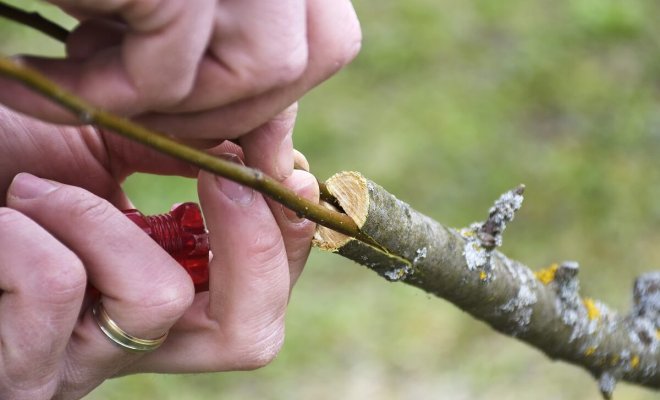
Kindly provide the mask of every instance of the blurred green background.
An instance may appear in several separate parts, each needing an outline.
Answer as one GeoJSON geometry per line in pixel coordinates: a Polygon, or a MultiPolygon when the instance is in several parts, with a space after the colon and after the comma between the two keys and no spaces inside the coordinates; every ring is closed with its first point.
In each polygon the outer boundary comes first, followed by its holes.
{"type": "MultiPolygon", "coordinates": [[[[567,258],[580,261],[583,292],[626,312],[629,308],[634,276],[660,266],[660,23],[660,3],[652,0],[470,0],[382,0],[355,2],[364,30],[363,52],[350,67],[303,99],[295,136],[296,146],[308,156],[314,173],[321,179],[343,169],[359,170],[419,210],[450,226],[462,226],[484,217],[491,202],[504,191],[522,182],[527,184],[526,204],[505,236],[504,252],[536,268],[567,258]]],[[[88,397],[94,399],[158,398],[175,399],[600,399],[595,383],[583,369],[548,360],[540,352],[491,330],[446,302],[404,285],[387,283],[369,271],[337,256],[313,252],[306,271],[294,292],[288,314],[286,344],[276,361],[260,371],[179,376],[142,375],[108,381],[88,397]]],[[[171,203],[196,198],[194,182],[153,176],[132,176],[124,185],[138,206],[153,213],[168,208],[171,203]]],[[[0,25],[0,52],[9,53],[61,54],[62,46],[27,29],[2,21],[0,25]]],[[[655,399],[659,394],[622,383],[615,393],[617,399],[655,399]]],[[[12,1],[28,8],[37,8],[63,22],[62,16],[34,1],[12,1]]]]}

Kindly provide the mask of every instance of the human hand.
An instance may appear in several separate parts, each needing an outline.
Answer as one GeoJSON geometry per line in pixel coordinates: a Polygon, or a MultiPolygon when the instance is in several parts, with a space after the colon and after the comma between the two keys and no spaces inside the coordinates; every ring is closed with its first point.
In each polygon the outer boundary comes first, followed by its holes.
{"type": "MultiPolygon", "coordinates": [[[[0,188],[8,193],[6,207],[0,208],[0,340],[3,350],[0,360],[0,398],[24,399],[79,398],[109,377],[138,372],[198,372],[256,368],[269,362],[277,353],[283,341],[285,311],[290,292],[307,258],[314,224],[299,219],[257,193],[205,173],[199,173],[199,196],[210,234],[213,257],[210,264],[210,291],[194,295],[190,279],[181,267],[116,208],[131,207],[118,184],[127,175],[135,171],[196,176],[199,172],[184,164],[89,127],[73,128],[57,127],[19,116],[0,107],[0,188]],[[87,281],[100,291],[104,307],[121,328],[137,337],[156,338],[169,331],[168,339],[158,350],[145,354],[130,353],[112,343],[101,331],[90,313],[94,302],[87,290],[87,281]],[[23,170],[52,180],[46,181],[27,174],[13,175],[23,170]]],[[[313,201],[319,196],[312,175],[297,170],[283,183],[313,201]]],[[[215,149],[219,152],[241,153],[231,142],[215,149]]]]}
{"type": "MultiPolygon", "coordinates": [[[[191,139],[232,139],[240,136],[247,163],[258,167],[278,179],[285,179],[291,163],[291,139],[287,132],[279,136],[258,127],[281,112],[312,88],[335,73],[351,60],[359,50],[361,37],[359,25],[350,0],[293,0],[279,1],[231,0],[227,1],[131,0],[117,1],[51,0],[82,20],[67,42],[67,58],[59,60],[25,57],[23,62],[39,70],[60,84],[99,107],[137,120],[163,132],[191,139]],[[265,153],[275,164],[258,165],[258,161],[265,153]]],[[[65,111],[13,82],[0,79],[0,102],[14,109],[51,122],[75,123],[75,118],[65,111]]]]}

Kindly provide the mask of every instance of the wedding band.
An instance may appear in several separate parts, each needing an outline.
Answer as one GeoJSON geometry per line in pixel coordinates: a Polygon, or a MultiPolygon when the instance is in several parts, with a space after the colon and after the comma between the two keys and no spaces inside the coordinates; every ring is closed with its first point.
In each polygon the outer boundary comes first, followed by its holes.
{"type": "Polygon", "coordinates": [[[135,352],[147,352],[155,350],[167,339],[168,332],[155,339],[144,339],[138,338],[129,334],[118,326],[115,321],[111,319],[99,299],[92,308],[92,313],[97,324],[106,337],[118,345],[127,350],[135,352]]]}

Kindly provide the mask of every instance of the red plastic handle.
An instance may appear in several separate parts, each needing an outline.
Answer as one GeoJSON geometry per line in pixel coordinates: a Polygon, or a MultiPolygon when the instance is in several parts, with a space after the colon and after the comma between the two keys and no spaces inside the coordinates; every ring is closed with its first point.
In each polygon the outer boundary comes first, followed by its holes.
{"type": "Polygon", "coordinates": [[[178,261],[191,277],[197,292],[208,290],[209,271],[208,266],[210,253],[208,235],[200,208],[196,203],[188,202],[173,206],[169,213],[147,216],[135,209],[123,210],[124,214],[153,239],[174,258],[178,261]]]}

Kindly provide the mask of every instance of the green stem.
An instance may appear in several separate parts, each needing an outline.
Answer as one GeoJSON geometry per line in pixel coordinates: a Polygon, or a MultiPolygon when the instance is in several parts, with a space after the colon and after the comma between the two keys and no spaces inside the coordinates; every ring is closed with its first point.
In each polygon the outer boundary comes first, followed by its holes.
{"type": "Polygon", "coordinates": [[[96,108],[69,92],[64,90],[38,72],[18,64],[8,58],[0,58],[0,74],[18,82],[41,94],[77,115],[80,121],[85,124],[93,124],[145,145],[158,151],[187,162],[202,169],[252,188],[270,197],[304,217],[330,229],[355,238],[381,250],[383,249],[369,237],[361,232],[353,220],[345,214],[333,211],[300,197],[277,181],[255,169],[243,166],[218,158],[196,149],[184,145],[162,134],[150,130],[135,123],[96,108]]]}
{"type": "MultiPolygon", "coordinates": [[[[36,13],[32,13],[10,6],[6,4],[0,3],[0,17],[4,17],[17,22],[31,27],[57,40],[64,42],[69,33],[66,29],[47,19],[36,13]]],[[[320,199],[338,208],[338,202],[328,190],[323,182],[318,181],[320,192],[320,199]]],[[[76,108],[71,111],[78,112],[76,108]]],[[[77,105],[81,104],[79,100],[77,105]]],[[[293,207],[289,207],[296,211],[293,207]]]]}

